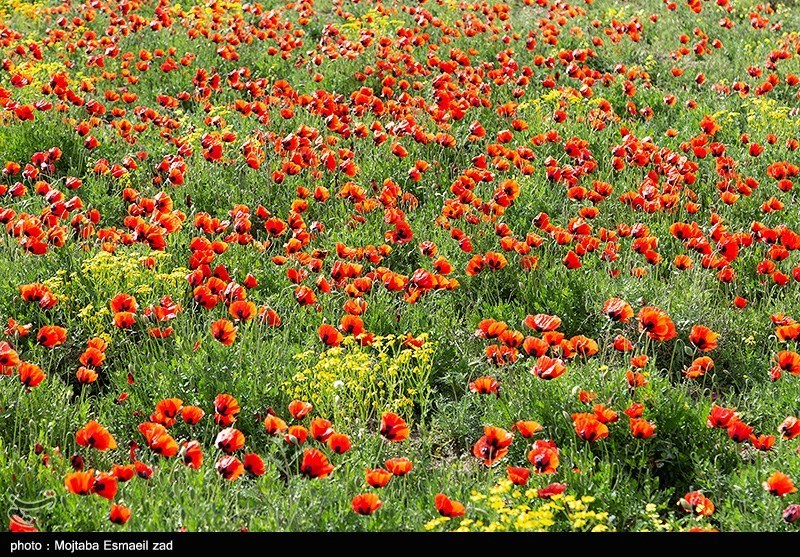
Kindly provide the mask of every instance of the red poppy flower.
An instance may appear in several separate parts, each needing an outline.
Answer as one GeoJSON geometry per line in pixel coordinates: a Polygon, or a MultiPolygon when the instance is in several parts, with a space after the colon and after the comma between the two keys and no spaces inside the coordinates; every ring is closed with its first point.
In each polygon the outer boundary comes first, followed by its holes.
{"type": "Polygon", "coordinates": [[[567,484],[563,483],[552,483],[538,490],[537,491],[537,498],[550,498],[554,496],[563,493],[567,488],[567,484]]]}
{"type": "Polygon", "coordinates": [[[228,455],[220,458],[215,465],[216,472],[227,480],[234,481],[244,473],[244,466],[240,460],[233,456],[228,455]]]}
{"type": "Polygon", "coordinates": [[[211,335],[222,344],[228,346],[232,344],[236,337],[236,329],[232,323],[225,319],[220,319],[211,324],[211,335]]]}
{"type": "Polygon", "coordinates": [[[301,473],[311,478],[325,478],[333,471],[334,467],[329,462],[326,456],[320,451],[316,449],[304,449],[303,457],[300,468],[301,473]]]}
{"type": "Polygon", "coordinates": [[[641,309],[638,315],[639,325],[640,332],[644,332],[652,339],[660,341],[666,341],[675,337],[677,333],[673,322],[667,314],[659,308],[647,306],[641,309]]]}
{"type": "Polygon", "coordinates": [[[289,427],[288,428],[286,433],[284,436],[284,440],[288,443],[296,445],[301,445],[306,442],[309,434],[308,430],[304,426],[300,425],[294,425],[289,427]]]}
{"type": "Polygon", "coordinates": [[[109,431],[96,421],[92,420],[76,432],[76,443],[80,446],[94,448],[100,451],[104,451],[117,448],[117,443],[109,431]]]}
{"type": "Polygon", "coordinates": [[[632,436],[639,439],[647,439],[655,435],[656,425],[646,420],[639,418],[631,418],[629,425],[632,436]]]}
{"type": "Polygon", "coordinates": [[[375,469],[367,469],[365,475],[365,480],[372,488],[382,488],[386,486],[392,477],[392,473],[382,468],[375,469]]]}
{"type": "Polygon", "coordinates": [[[579,437],[587,441],[592,442],[605,438],[610,434],[608,428],[604,423],[600,422],[594,414],[582,413],[578,413],[571,416],[574,424],[575,430],[579,437]]]}
{"type": "Polygon", "coordinates": [[[67,331],[64,327],[46,325],[40,328],[40,329],[37,335],[37,342],[45,347],[50,348],[63,344],[66,340],[67,331]]]}
{"type": "Polygon", "coordinates": [[[707,516],[711,516],[715,510],[715,506],[711,500],[706,497],[699,491],[688,492],[677,504],[687,512],[694,512],[700,515],[707,516]]]}
{"type": "Polygon", "coordinates": [[[38,530],[33,522],[29,522],[25,520],[17,514],[12,514],[10,517],[9,532],[16,533],[25,533],[38,532],[38,530]]]}
{"type": "Polygon", "coordinates": [[[288,427],[285,421],[278,417],[271,414],[266,417],[264,421],[264,425],[268,434],[272,436],[275,436],[288,430],[288,427]]]}
{"type": "Polygon", "coordinates": [[[442,493],[438,493],[434,499],[435,506],[440,515],[450,518],[456,518],[465,514],[465,508],[463,504],[457,501],[451,499],[442,493]]]}
{"type": "Polygon", "coordinates": [[[566,367],[561,359],[557,358],[553,358],[543,355],[537,359],[537,360],[531,371],[536,376],[542,379],[549,380],[554,379],[565,373],[566,367]]]}
{"type": "Polygon", "coordinates": [[[512,428],[518,431],[523,438],[530,438],[543,429],[539,423],[535,421],[517,421],[512,428]]]}
{"type": "Polygon", "coordinates": [[[149,448],[155,452],[165,457],[172,457],[177,455],[179,448],[177,442],[168,433],[166,429],[163,425],[151,422],[144,422],[138,426],[140,433],[144,436],[149,448]]]}
{"type": "Polygon", "coordinates": [[[711,351],[718,346],[717,340],[719,335],[707,327],[699,325],[694,325],[690,333],[689,339],[691,343],[703,352],[711,351]]]}
{"type": "Polygon", "coordinates": [[[754,428],[748,425],[737,418],[733,418],[730,422],[727,428],[727,432],[729,437],[736,442],[739,443],[743,442],[749,439],[752,433],[754,428]]]}
{"type": "Polygon", "coordinates": [[[499,396],[499,384],[496,379],[490,376],[482,376],[469,383],[469,389],[471,393],[486,394],[494,394],[499,396]]]}
{"type": "Polygon", "coordinates": [[[17,370],[20,382],[28,388],[33,388],[39,386],[46,377],[39,366],[28,362],[20,362],[17,370]]]}
{"type": "Polygon", "coordinates": [[[94,470],[90,470],[86,471],[77,471],[72,473],[68,473],[65,477],[65,488],[71,493],[79,495],[88,495],[93,493],[95,478],[94,470]]]}
{"type": "Polygon", "coordinates": [[[309,403],[298,400],[293,400],[289,405],[288,409],[293,418],[298,420],[302,420],[307,414],[313,410],[313,406],[309,403]]]}
{"type": "Polygon", "coordinates": [[[245,437],[242,432],[234,428],[227,428],[220,431],[217,436],[214,445],[227,454],[231,454],[242,448],[245,443],[245,437]]]}
{"type": "Polygon", "coordinates": [[[328,437],[327,442],[328,447],[336,454],[343,454],[350,450],[351,444],[349,437],[347,435],[339,433],[334,433],[328,437]]]}
{"type": "Polygon", "coordinates": [[[626,323],[633,315],[633,310],[627,302],[618,298],[610,298],[604,303],[603,312],[612,320],[626,323]]]}
{"type": "Polygon", "coordinates": [[[199,469],[203,461],[202,447],[198,441],[192,440],[193,441],[183,442],[181,448],[181,461],[187,466],[195,470],[199,469]]]}
{"type": "Polygon", "coordinates": [[[727,429],[731,422],[737,416],[735,409],[722,407],[713,404],[706,423],[708,427],[727,429]]]}
{"type": "Polygon", "coordinates": [[[351,504],[353,511],[360,515],[371,515],[382,506],[382,501],[373,493],[358,494],[354,497],[351,504]]]}
{"type": "Polygon", "coordinates": [[[310,433],[313,439],[322,443],[325,443],[335,432],[330,421],[323,418],[314,418],[310,424],[310,433]]]}
{"type": "Polygon", "coordinates": [[[477,441],[473,447],[473,455],[482,460],[486,466],[491,466],[504,457],[508,452],[508,448],[511,444],[513,440],[513,434],[501,428],[493,426],[484,426],[484,435],[477,441]]]}
{"type": "Polygon", "coordinates": [[[530,470],[526,468],[522,467],[517,467],[507,466],[507,471],[508,477],[515,485],[526,486],[530,475],[530,470]]]}
{"type": "Polygon", "coordinates": [[[779,432],[784,439],[793,439],[800,436],[800,419],[791,415],[783,421],[778,428],[779,432]]]}
{"type": "Polygon", "coordinates": [[[182,407],[180,413],[181,417],[186,424],[191,425],[196,425],[201,420],[205,413],[202,409],[196,406],[190,406],[192,405],[182,407]]]}
{"type": "Polygon", "coordinates": [[[106,473],[98,473],[95,478],[93,489],[94,493],[110,501],[114,499],[118,489],[118,485],[116,477],[114,475],[106,473]]]}
{"type": "Polygon", "coordinates": [[[128,522],[131,516],[131,510],[121,505],[116,504],[112,504],[110,508],[109,516],[109,520],[113,523],[119,525],[123,525],[128,522]]]}
{"type": "Polygon", "coordinates": [[[401,457],[399,458],[393,458],[386,460],[385,465],[386,467],[393,475],[398,477],[407,475],[413,468],[413,464],[407,457],[401,457]]]}
{"type": "Polygon", "coordinates": [[[764,489],[773,495],[781,497],[796,492],[797,490],[792,480],[786,475],[780,472],[774,472],[762,485],[764,489]]]}
{"type": "Polygon", "coordinates": [[[263,460],[258,454],[252,453],[246,453],[243,458],[243,465],[245,470],[249,473],[257,477],[266,474],[266,469],[263,460]]]}
{"type": "Polygon", "coordinates": [[[386,439],[393,442],[399,442],[404,440],[409,436],[410,430],[405,421],[399,416],[391,412],[386,412],[381,416],[380,430],[380,434],[386,439]]]}

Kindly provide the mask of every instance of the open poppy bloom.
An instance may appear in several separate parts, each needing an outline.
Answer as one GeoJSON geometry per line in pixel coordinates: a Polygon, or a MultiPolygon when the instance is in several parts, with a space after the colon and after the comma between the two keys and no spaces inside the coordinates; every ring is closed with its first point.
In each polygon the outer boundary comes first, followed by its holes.
{"type": "Polygon", "coordinates": [[[293,400],[289,405],[289,411],[293,418],[298,420],[302,420],[308,413],[312,411],[313,407],[310,403],[298,400],[293,400]]]}
{"type": "Polygon", "coordinates": [[[212,336],[223,345],[228,346],[234,342],[237,332],[232,322],[225,319],[221,319],[212,323],[211,330],[212,336]]]}
{"type": "Polygon", "coordinates": [[[117,443],[109,431],[96,421],[92,420],[76,432],[76,443],[80,446],[93,448],[100,451],[104,451],[117,448],[117,443]]]}
{"type": "Polygon", "coordinates": [[[674,323],[667,314],[661,309],[656,307],[648,306],[641,309],[638,315],[639,327],[639,332],[644,332],[652,339],[659,341],[665,341],[670,340],[677,335],[674,323]]]}
{"type": "Polygon", "coordinates": [[[508,452],[508,448],[511,444],[513,440],[513,434],[501,428],[492,426],[484,426],[484,435],[477,441],[473,447],[473,455],[482,460],[486,466],[491,466],[504,457],[508,452]]]}
{"type": "Polygon", "coordinates": [[[399,416],[391,412],[386,412],[381,416],[380,431],[381,436],[390,441],[395,442],[399,442],[405,440],[409,435],[410,431],[408,426],[404,420],[399,416]]]}
{"type": "Polygon", "coordinates": [[[539,357],[531,371],[537,377],[547,380],[555,379],[560,376],[566,371],[566,367],[561,359],[557,358],[552,358],[545,355],[539,357]]]}
{"type": "Polygon", "coordinates": [[[646,420],[639,418],[631,418],[629,425],[632,436],[638,439],[647,439],[655,435],[656,425],[646,420]]]}
{"type": "Polygon", "coordinates": [[[246,472],[256,477],[264,475],[266,472],[266,468],[263,460],[257,453],[248,453],[244,455],[242,463],[246,472]]]}
{"type": "Polygon", "coordinates": [[[64,484],[67,490],[71,493],[79,495],[88,495],[94,492],[95,475],[94,470],[89,470],[87,471],[77,471],[66,475],[64,484]]]}
{"type": "Polygon", "coordinates": [[[537,440],[533,445],[532,450],[528,453],[527,457],[533,466],[534,472],[538,474],[554,474],[558,468],[559,464],[559,449],[555,442],[550,440],[537,440]]]}
{"type": "Polygon", "coordinates": [[[322,418],[314,418],[310,424],[310,434],[312,438],[324,444],[335,433],[332,424],[329,420],[322,418]]]}
{"type": "Polygon", "coordinates": [[[358,494],[354,497],[351,504],[353,511],[360,515],[371,515],[382,506],[382,501],[373,493],[358,494]]]}
{"type": "Polygon", "coordinates": [[[469,389],[471,393],[486,394],[494,394],[499,396],[499,384],[497,380],[490,376],[482,376],[469,383],[469,389]]]}
{"type": "Polygon", "coordinates": [[[326,443],[330,450],[337,454],[343,454],[350,450],[351,446],[350,438],[345,434],[335,433],[329,436],[326,443]]]}
{"type": "Polygon", "coordinates": [[[563,483],[551,483],[543,488],[537,489],[537,498],[550,498],[554,496],[563,493],[567,488],[567,484],[563,483]]]}
{"type": "Polygon", "coordinates": [[[782,422],[778,428],[779,433],[781,434],[782,438],[789,440],[800,436],[800,419],[794,416],[789,416],[782,422]]]}
{"type": "Polygon", "coordinates": [[[452,500],[442,493],[438,493],[434,499],[435,506],[440,515],[450,518],[462,516],[465,514],[465,508],[463,504],[457,501],[452,500]]]}
{"type": "Polygon", "coordinates": [[[37,342],[43,346],[51,348],[61,345],[66,341],[67,330],[65,328],[57,326],[47,326],[41,327],[37,335],[37,342]]]}
{"type": "Polygon", "coordinates": [[[228,455],[220,458],[215,465],[215,468],[220,476],[229,481],[234,481],[242,475],[245,469],[241,461],[235,457],[230,455],[228,455]]]}
{"type": "Polygon", "coordinates": [[[711,500],[706,497],[699,491],[688,492],[677,504],[687,512],[693,512],[705,516],[711,516],[715,510],[715,506],[711,500]]]}
{"type": "Polygon", "coordinates": [[[38,530],[33,522],[27,521],[18,515],[13,513],[10,517],[9,528],[9,532],[16,533],[27,533],[38,532],[38,530]]]}
{"type": "Polygon", "coordinates": [[[237,451],[243,447],[245,443],[245,437],[242,432],[234,428],[227,428],[220,431],[217,436],[214,444],[227,455],[237,451]]]}
{"type": "Polygon", "coordinates": [[[610,298],[603,304],[603,311],[608,317],[614,321],[625,323],[631,318],[633,317],[633,310],[627,302],[618,298],[610,298]]]}
{"type": "Polygon", "coordinates": [[[598,420],[595,414],[581,413],[571,415],[576,433],[582,439],[592,442],[608,437],[609,433],[609,429],[605,424],[598,420]]]}
{"type": "Polygon", "coordinates": [[[776,496],[783,497],[789,494],[796,492],[797,490],[792,480],[786,475],[780,472],[775,472],[762,484],[763,488],[771,494],[776,496]]]}
{"type": "Polygon", "coordinates": [[[530,471],[528,468],[507,466],[507,470],[508,478],[516,485],[522,486],[527,485],[527,482],[530,476],[530,471]]]}
{"type": "Polygon", "coordinates": [[[713,350],[718,346],[717,342],[719,335],[707,327],[699,325],[696,325],[692,327],[689,338],[690,342],[700,350],[700,351],[705,352],[713,350]]]}
{"type": "Polygon", "coordinates": [[[532,421],[517,421],[512,428],[520,433],[523,438],[530,438],[543,429],[541,425],[538,422],[530,420],[532,421]]]}
{"type": "Polygon", "coordinates": [[[110,508],[109,516],[109,520],[113,523],[119,525],[123,525],[128,522],[131,516],[131,512],[128,508],[121,505],[116,504],[112,504],[110,508]]]}
{"type": "Polygon", "coordinates": [[[382,488],[386,486],[392,477],[392,473],[382,468],[375,469],[367,469],[365,475],[365,480],[372,488],[382,488]]]}
{"type": "Polygon", "coordinates": [[[300,467],[301,474],[302,473],[310,478],[325,478],[333,471],[334,466],[330,464],[326,456],[320,451],[316,449],[305,449],[300,467]]]}
{"type": "Polygon", "coordinates": [[[145,437],[148,447],[156,453],[169,458],[177,455],[179,448],[177,443],[173,437],[169,435],[166,429],[163,425],[151,422],[145,422],[138,426],[140,433],[145,437]]]}
{"type": "Polygon", "coordinates": [[[395,476],[406,476],[413,468],[413,464],[407,457],[402,457],[398,458],[393,458],[386,460],[385,465],[388,470],[395,476]]]}

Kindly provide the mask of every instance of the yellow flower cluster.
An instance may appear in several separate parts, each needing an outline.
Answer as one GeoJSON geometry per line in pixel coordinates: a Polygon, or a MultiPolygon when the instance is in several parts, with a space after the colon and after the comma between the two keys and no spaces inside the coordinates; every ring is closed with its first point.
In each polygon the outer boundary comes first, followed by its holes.
{"type": "MultiPolygon", "coordinates": [[[[478,531],[490,532],[497,531],[584,531],[599,532],[613,530],[608,512],[594,511],[590,507],[596,498],[590,496],[576,497],[570,494],[555,495],[548,499],[538,499],[536,489],[524,490],[516,486],[508,479],[503,479],[490,489],[488,494],[473,491],[470,498],[473,505],[473,512],[485,518],[478,520],[465,517],[459,520],[452,530],[457,532],[478,531]]],[[[437,530],[452,521],[446,517],[438,517],[426,523],[425,530],[437,530]]]]}
{"type": "Polygon", "coordinates": [[[330,348],[317,355],[310,351],[299,354],[295,358],[306,364],[304,368],[283,384],[285,391],[291,397],[311,402],[320,415],[332,417],[336,423],[349,420],[356,420],[361,424],[385,411],[393,411],[407,416],[415,406],[425,412],[431,395],[430,377],[432,370],[432,355],[435,348],[433,343],[427,342],[420,348],[402,345],[403,337],[389,335],[376,338],[371,346],[362,346],[352,337],[346,337],[341,346],[330,348]]]}

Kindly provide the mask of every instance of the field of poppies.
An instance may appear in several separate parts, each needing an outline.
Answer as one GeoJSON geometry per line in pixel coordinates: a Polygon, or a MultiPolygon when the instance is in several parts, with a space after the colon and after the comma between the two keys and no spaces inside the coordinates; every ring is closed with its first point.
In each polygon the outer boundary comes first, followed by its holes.
{"type": "Polygon", "coordinates": [[[0,1],[0,433],[0,511],[10,531],[410,530],[415,531],[797,531],[800,522],[800,281],[800,221],[800,4],[753,0],[343,0],[179,2],[175,0],[0,1]]]}

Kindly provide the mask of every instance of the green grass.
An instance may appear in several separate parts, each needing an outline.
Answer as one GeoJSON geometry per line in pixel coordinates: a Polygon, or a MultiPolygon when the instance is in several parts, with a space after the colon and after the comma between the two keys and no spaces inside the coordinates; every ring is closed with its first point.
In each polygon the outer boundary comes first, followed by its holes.
{"type": "Polygon", "coordinates": [[[798,378],[787,373],[776,383],[768,378],[776,352],[798,347],[778,340],[770,315],[800,316],[795,251],[775,265],[790,278],[784,287],[755,270],[771,247],[756,240],[729,264],[737,278],[726,284],[669,231],[671,223],[696,221],[714,249],[713,214],[730,234],[751,235],[753,222],[800,231],[795,189],[782,193],[766,172],[771,163],[797,160],[787,141],[798,137],[797,88],[786,83],[788,74],[800,74],[800,15],[789,0],[766,11],[756,0],[731,0],[732,10],[705,1],[699,14],[680,1],[673,11],[658,0],[564,4],[509,2],[509,20],[495,18],[498,2],[470,5],[453,2],[263,2],[257,15],[237,1],[216,3],[216,24],[206,3],[165,3],[172,25],[156,30],[156,3],[146,1],[125,17],[131,32],[111,17],[122,5],[108,0],[92,11],[87,5],[0,1],[0,24],[21,34],[4,42],[0,88],[20,105],[59,98],[41,89],[63,70],[74,93],[107,107],[90,132],[101,144],[88,150],[74,128],[91,117],[84,104],[36,112],[34,121],[19,121],[8,104],[0,117],[0,160],[26,165],[36,153],[59,147],[62,157],[37,179],[3,174],[2,190],[22,181],[26,196],[0,195],[0,209],[14,209],[0,238],[0,319],[33,325],[29,337],[4,336],[23,360],[39,365],[48,378],[27,390],[14,371],[0,378],[0,502],[0,513],[21,515],[42,530],[303,530],[546,529],[685,530],[694,526],[740,531],[797,530],[780,515],[798,496],[773,497],[761,485],[776,470],[800,482],[798,442],[781,438],[777,428],[786,417],[800,415],[798,378]],[[566,182],[548,179],[547,160],[568,171],[581,165],[564,150],[571,137],[583,140],[594,167],[575,180],[587,190],[601,180],[614,188],[590,223],[592,238],[624,226],[646,225],[663,260],[653,265],[633,249],[633,237],[619,238],[617,260],[601,259],[606,239],[572,271],[560,263],[579,238],[563,246],[534,223],[541,212],[563,230],[592,202],[569,199],[566,182]],[[358,261],[373,280],[363,318],[365,330],[380,338],[426,335],[431,358],[416,367],[403,360],[399,347],[329,350],[317,336],[322,323],[339,324],[352,279],[337,285],[331,274],[339,242],[351,248],[391,245],[381,262],[358,261]],[[533,376],[530,356],[498,367],[486,358],[487,341],[474,333],[489,317],[531,336],[522,320],[539,312],[559,316],[566,339],[582,334],[598,342],[598,354],[567,360],[567,373],[549,382],[533,376]],[[278,313],[281,327],[239,322],[235,342],[225,347],[209,334],[213,321],[231,318],[223,301],[210,311],[197,304],[187,279],[193,238],[228,241],[228,249],[214,258],[238,285],[251,273],[259,282],[245,297],[278,313]],[[527,488],[506,485],[506,466],[527,466],[532,441],[515,433],[508,455],[487,468],[471,452],[487,424],[510,430],[517,420],[537,420],[560,449],[560,465],[554,476],[532,474],[527,488]],[[655,175],[661,188],[680,164],[615,166],[624,130],[643,141],[648,137],[664,161],[681,156],[697,164],[694,183],[683,182],[674,212],[634,210],[619,199],[655,175]],[[274,265],[292,234],[269,238],[257,208],[288,221],[303,186],[312,192],[319,185],[331,192],[325,203],[310,197],[297,231],[314,232],[302,251],[323,261],[303,282],[318,296],[316,304],[300,307],[285,269],[301,264],[274,265]],[[196,427],[179,422],[168,430],[177,442],[199,440],[205,461],[197,471],[151,452],[138,430],[160,400],[175,397],[207,413],[196,427]],[[262,456],[267,473],[228,482],[217,475],[213,400],[220,393],[232,394],[242,406],[235,425],[247,438],[244,451],[262,456]],[[186,218],[159,252],[117,236],[108,257],[100,232],[132,234],[125,219],[137,208],[123,198],[123,188],[136,188],[140,203],[163,192],[186,218]],[[115,500],[134,513],[124,527],[108,521],[109,502],[100,497],[70,494],[63,483],[79,455],[85,469],[104,471],[132,461],[132,442],[136,459],[153,467],[153,476],[122,482],[115,500]],[[52,204],[36,193],[38,179],[84,204],[64,217],[66,244],[36,256],[26,252],[11,231],[23,213],[42,217],[52,204]],[[480,203],[460,205],[471,218],[442,219],[443,208],[458,196],[450,189],[483,154],[494,177],[471,190],[488,207],[502,180],[517,180],[521,193],[502,214],[484,218],[480,203]],[[418,246],[427,240],[451,263],[458,288],[426,291],[414,304],[384,286],[378,267],[409,277],[434,265],[418,246]],[[753,177],[760,185],[731,205],[720,199],[715,156],[697,157],[689,147],[707,114],[722,127],[709,141],[722,142],[741,182],[753,177]],[[263,422],[270,410],[294,426],[322,416],[352,440],[352,450],[338,456],[311,438],[300,449],[266,433],[263,422]],[[678,337],[662,343],[650,340],[632,322],[612,324],[601,311],[610,297],[664,309],[675,323],[678,337]],[[388,178],[403,192],[397,204],[415,235],[407,245],[386,240],[388,211],[379,203],[370,211],[336,194],[351,180],[375,202],[388,178]],[[776,435],[775,449],[764,453],[705,425],[712,403],[735,408],[756,433],[776,435]],[[592,410],[577,398],[581,388],[621,415],[607,438],[591,443],[577,437],[570,415],[592,410]],[[453,69],[451,95],[473,102],[462,118],[435,121],[441,70],[430,59],[449,60],[452,48],[468,54],[471,64],[453,69]],[[720,333],[712,372],[691,381],[682,373],[700,353],[688,340],[696,323],[720,333]],[[528,123],[505,147],[532,149],[532,172],[494,166],[497,132],[512,128],[514,118],[528,123]],[[168,339],[149,338],[143,311],[168,295],[183,307],[168,339]],[[276,183],[273,177],[293,155],[279,148],[282,138],[312,128],[310,165],[276,183]],[[75,377],[87,340],[98,336],[110,343],[96,383],[82,386],[75,377]],[[619,332],[650,356],[645,387],[628,388],[629,356],[611,347],[619,332]],[[414,463],[411,473],[375,490],[364,481],[365,470],[402,455],[414,463]],[[119,447],[104,453],[76,445],[75,433],[91,419],[109,428],[119,447]],[[535,269],[523,270],[520,254],[500,247],[499,223],[520,241],[535,233],[545,240],[528,254],[539,258],[535,269]],[[119,292],[135,295],[140,319],[130,330],[115,328],[108,302],[119,292]],[[307,479],[299,471],[305,447],[326,451],[335,469],[329,478],[307,479]],[[380,415],[389,410],[401,413],[411,427],[410,439],[394,444],[379,436],[380,415]],[[648,440],[632,438],[623,409],[640,401],[657,434],[648,440]],[[136,68],[140,52],[174,49],[174,61],[191,51],[195,60],[165,74],[159,68],[168,56],[155,56],[146,72],[136,68]],[[185,184],[173,187],[155,167],[185,144],[185,184]],[[60,302],[47,310],[20,298],[19,285],[45,282],[60,302]],[[502,251],[509,265],[471,277],[465,271],[472,255],[502,251]],[[203,158],[202,135],[233,131],[220,163],[203,158]],[[678,501],[698,489],[717,506],[711,517],[683,512],[678,501]],[[440,521],[433,498],[440,492],[466,505],[466,517],[440,521]],[[391,131],[408,118],[425,134],[452,134],[456,148],[391,131]],[[93,172],[100,158],[111,166],[139,153],[138,167],[121,179],[93,172]],[[369,518],[350,510],[354,495],[376,491],[384,505],[369,518]],[[369,86],[389,110],[360,113],[351,95],[369,86]],[[247,167],[241,147],[259,134],[266,139],[260,169],[247,167]],[[67,342],[49,350],[35,336],[45,324],[66,327],[67,342]],[[333,112],[370,131],[368,138],[334,132],[326,117],[333,112]],[[249,208],[252,242],[230,238],[239,204],[249,208]],[[304,420],[291,420],[287,407],[300,388],[316,409],[304,420]],[[230,223],[224,233],[206,234],[193,225],[201,211],[230,223]],[[323,166],[328,152],[341,164],[346,149],[359,168],[353,177],[323,166]],[[486,374],[500,382],[498,396],[470,393],[469,383],[486,374]],[[205,100],[194,78],[200,69],[219,76],[221,84],[205,100]],[[600,131],[586,124],[603,99],[615,114],[600,131]],[[552,501],[536,498],[534,491],[554,482],[567,483],[565,495],[552,501]],[[264,102],[266,119],[238,114],[235,101],[264,102]],[[116,131],[122,119],[146,124],[128,144],[116,131]],[[76,217],[92,210],[101,218],[84,238],[76,217]],[[216,51],[227,42],[237,44],[238,60],[224,60],[216,51]],[[474,251],[465,253],[451,233],[457,227],[470,238],[474,251]],[[671,262],[681,253],[692,257],[694,268],[681,272],[671,262]],[[408,176],[417,159],[431,164],[418,182],[408,176]],[[134,103],[106,99],[106,91],[137,93],[134,103]],[[177,96],[188,93],[175,109],[159,105],[159,95],[177,96]],[[760,157],[750,156],[741,134],[765,147],[760,157]],[[593,79],[590,98],[580,97],[580,73],[593,79]],[[769,93],[754,93],[771,73],[780,81],[769,93]],[[762,205],[775,195],[785,210],[764,214],[762,205]],[[68,20],[58,41],[48,36],[62,15],[68,20]],[[519,103],[513,118],[498,115],[499,105],[519,103]],[[43,60],[16,48],[42,44],[43,60]],[[474,120],[488,132],[482,139],[469,139],[474,120]],[[237,89],[227,79],[242,68],[240,81],[251,88],[237,89]],[[18,501],[55,501],[27,511],[18,501]],[[373,139],[378,125],[390,135],[380,146],[373,139]],[[81,189],[67,191],[66,177],[81,178],[81,189]],[[391,154],[395,141],[408,150],[406,159],[391,154]],[[408,29],[422,41],[399,46],[408,29]],[[314,283],[321,276],[334,286],[327,294],[314,283]],[[282,79],[296,92],[287,96],[275,88],[282,79]],[[749,95],[723,89],[747,82],[749,95]],[[769,66],[769,55],[780,50],[789,55],[769,66]],[[104,69],[86,63],[104,52],[104,69]],[[626,79],[637,87],[632,98],[623,92],[626,79]],[[18,74],[32,81],[22,88],[12,84],[18,74]],[[98,42],[111,36],[118,55],[98,42]],[[303,43],[279,51],[291,35],[303,43]],[[736,295],[750,302],[741,310],[732,305],[736,295]],[[690,54],[677,56],[685,33],[690,54]],[[537,38],[533,50],[525,48],[529,31],[537,38]],[[553,129],[559,141],[537,141],[553,129]],[[686,205],[694,196],[699,212],[691,214],[686,205]],[[585,61],[567,61],[592,48],[585,61]],[[526,516],[521,500],[540,514],[526,516]],[[641,25],[638,36],[619,31],[641,25]],[[769,22],[755,29],[755,14],[769,22]],[[139,263],[154,256],[153,270],[139,263]]]}

